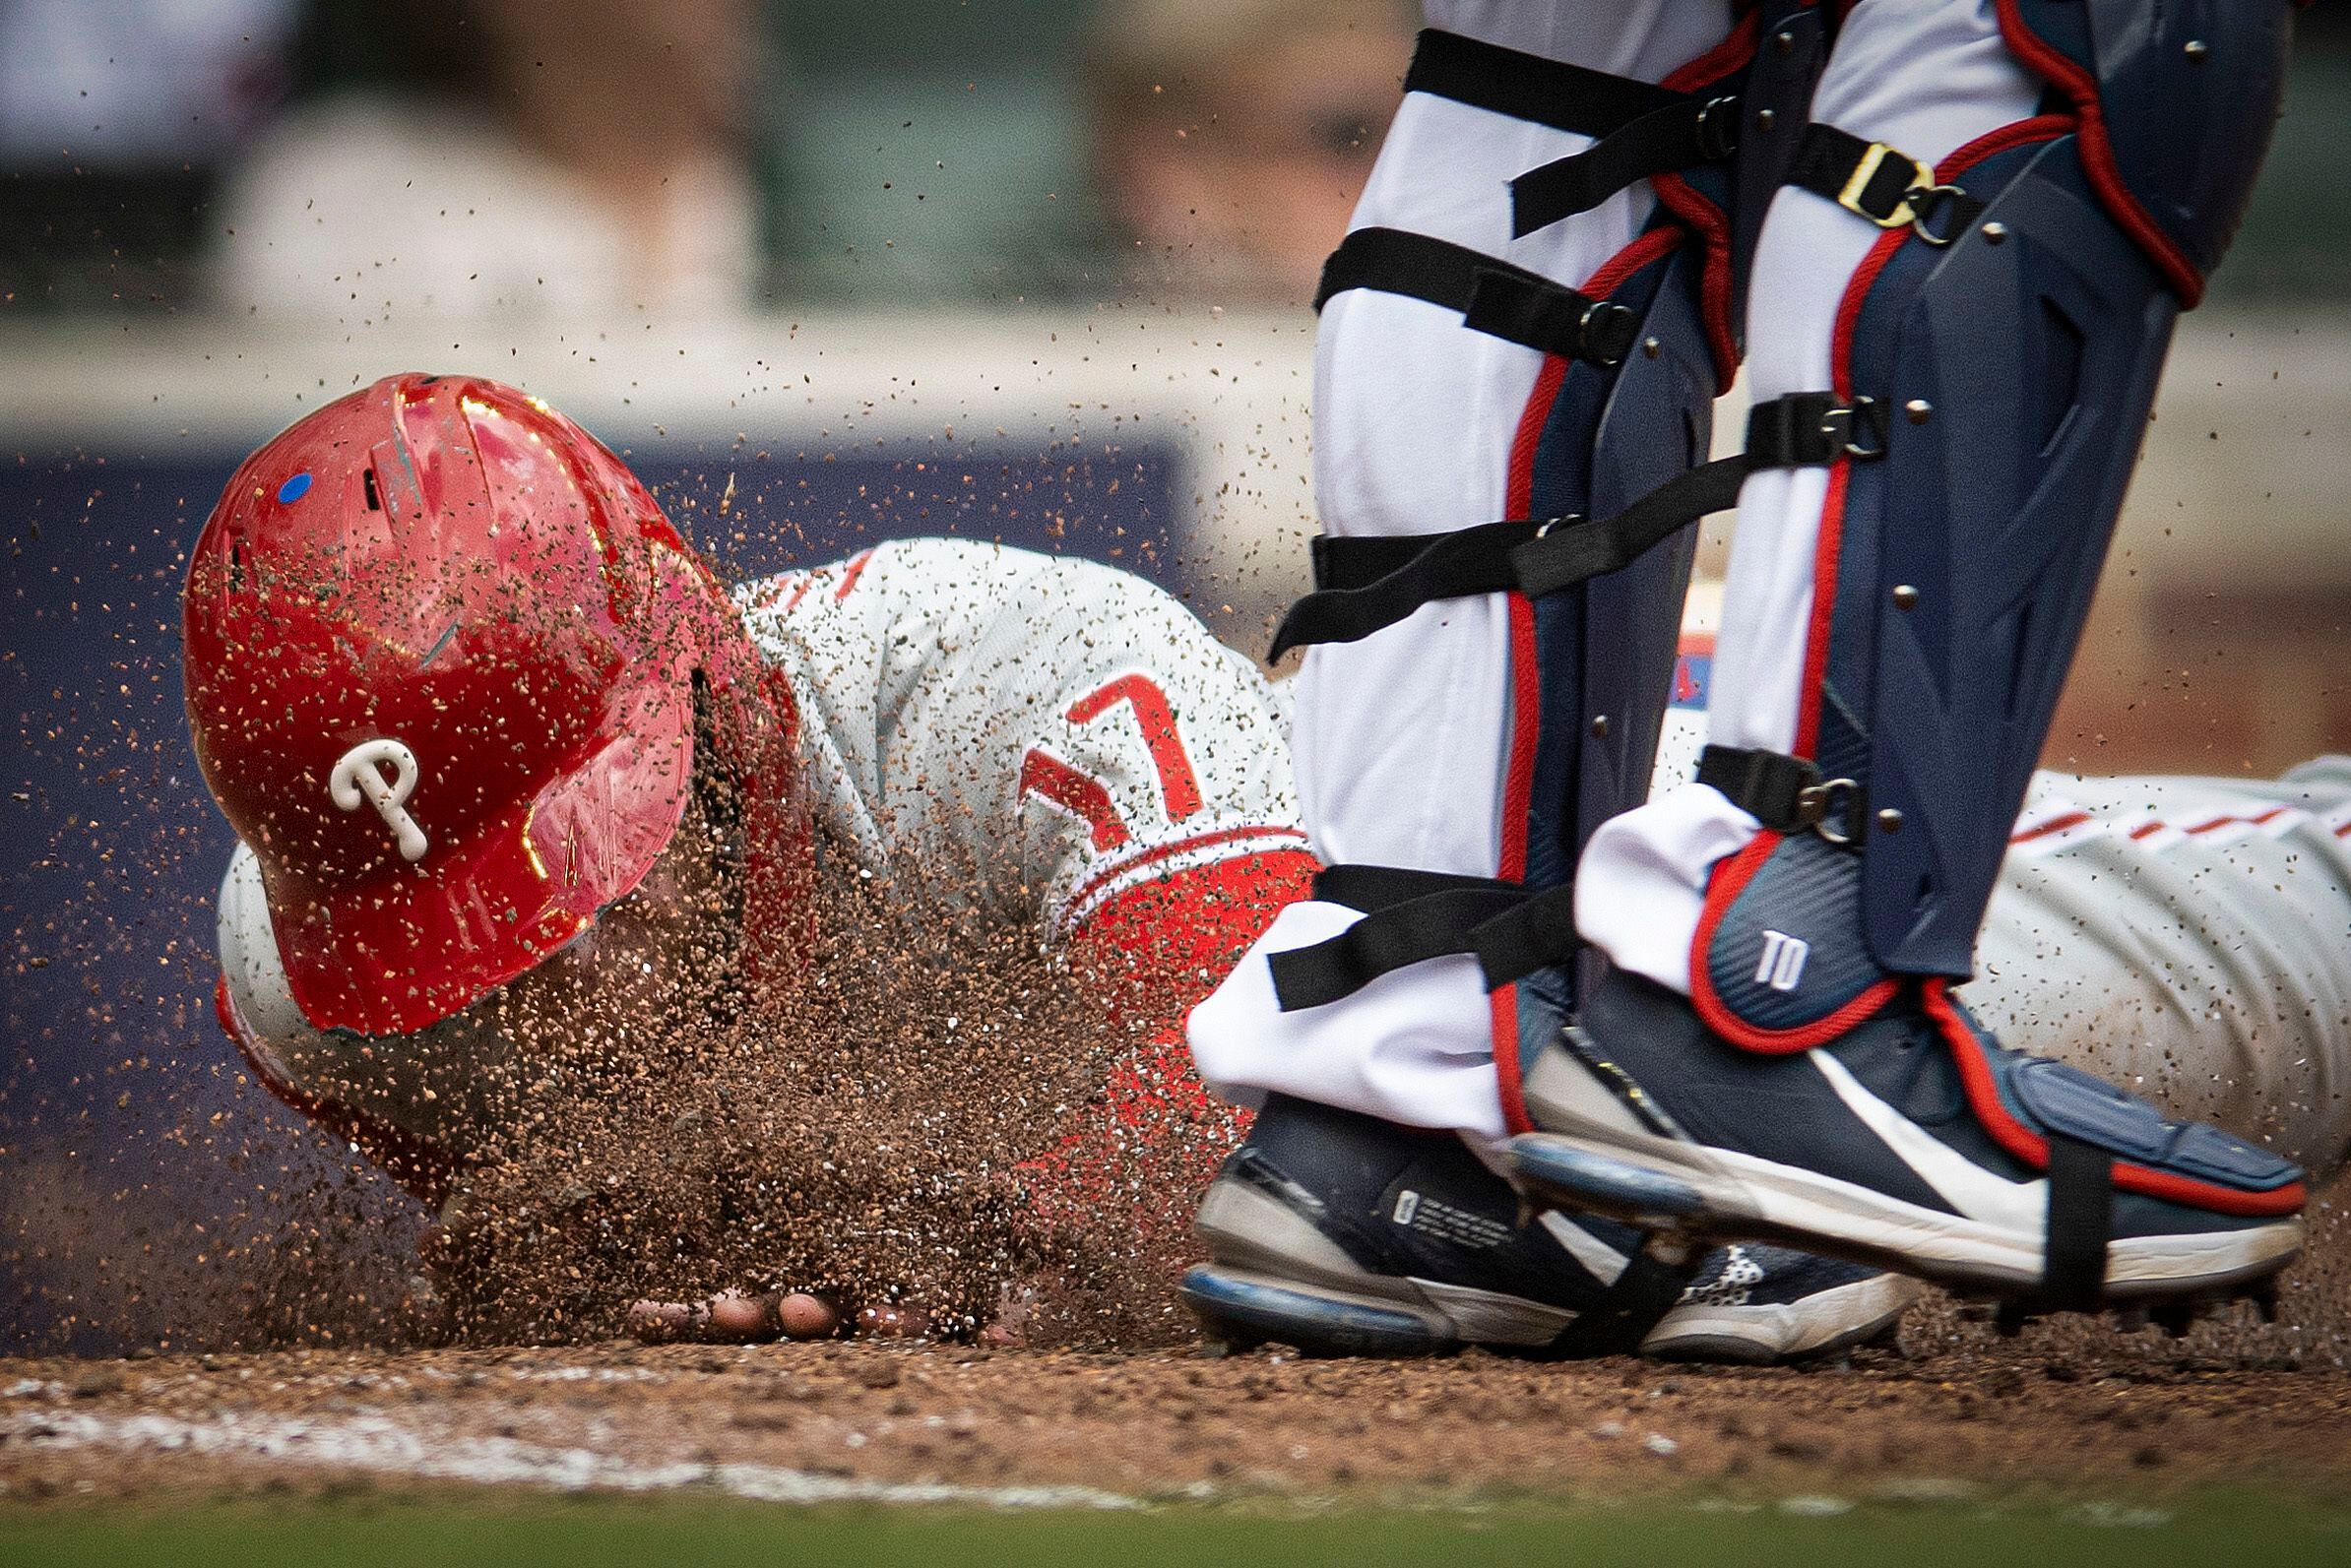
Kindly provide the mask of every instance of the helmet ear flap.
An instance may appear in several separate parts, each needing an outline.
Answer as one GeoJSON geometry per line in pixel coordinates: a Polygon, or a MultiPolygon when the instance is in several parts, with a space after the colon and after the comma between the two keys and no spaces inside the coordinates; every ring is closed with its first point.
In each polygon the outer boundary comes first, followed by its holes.
{"type": "Polygon", "coordinates": [[[215,996],[220,1024],[261,1085],[282,1102],[361,1150],[408,1191],[428,1205],[438,1202],[457,1161],[446,1150],[419,1134],[378,1119],[305,1084],[286,1058],[324,1058],[335,1043],[330,1035],[309,1023],[292,996],[278,948],[258,860],[249,847],[237,845],[219,896],[217,942],[222,972],[215,996]]]}
{"type": "Polygon", "coordinates": [[[217,942],[222,981],[222,1021],[232,1039],[266,1081],[292,1081],[284,1057],[286,1046],[323,1041],[327,1037],[304,1018],[292,995],[278,947],[258,861],[251,848],[240,842],[230,859],[218,899],[217,942]]]}

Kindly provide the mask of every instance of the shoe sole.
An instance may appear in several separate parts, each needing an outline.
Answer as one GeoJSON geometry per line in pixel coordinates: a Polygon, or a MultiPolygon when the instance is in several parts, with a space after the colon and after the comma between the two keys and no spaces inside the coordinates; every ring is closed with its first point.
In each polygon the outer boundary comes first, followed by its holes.
{"type": "MultiPolygon", "coordinates": [[[[2044,1272],[2040,1230],[2022,1231],[1906,1203],[1861,1185],[1730,1151],[1612,1130],[1597,1137],[1560,1132],[1521,1135],[1505,1147],[1522,1188],[1540,1201],[1620,1218],[1637,1225],[1715,1240],[1749,1239],[1774,1242],[1928,1278],[1964,1294],[2022,1299],[2037,1293],[2044,1272]]],[[[2224,1298],[2268,1280],[2299,1256],[2304,1226],[2298,1218],[2241,1228],[2193,1234],[2119,1238],[2109,1242],[2105,1300],[2110,1305],[2140,1305],[2182,1299],[2224,1298]]]]}
{"type": "Polygon", "coordinates": [[[1572,1321],[1568,1310],[1516,1296],[1365,1270],[1291,1206],[1246,1183],[1220,1176],[1204,1196],[1193,1226],[1213,1262],[1187,1272],[1179,1291],[1211,1330],[1238,1344],[1284,1342],[1311,1354],[1412,1356],[1451,1353],[1472,1343],[1525,1348],[1549,1344],[1572,1321]]]}
{"type": "Polygon", "coordinates": [[[1426,1313],[1401,1302],[1306,1286],[1254,1272],[1198,1264],[1183,1275],[1178,1293],[1213,1338],[1238,1350],[1271,1343],[1287,1345],[1309,1356],[1406,1358],[1452,1354],[1465,1347],[1441,1314],[1426,1313]]]}
{"type": "MultiPolygon", "coordinates": [[[[1219,1180],[1203,1202],[1197,1228],[1217,1260],[1186,1271],[1178,1291],[1212,1336],[1239,1349],[1278,1342],[1314,1356],[1424,1357],[1455,1353],[1472,1344],[1509,1353],[1539,1353],[1574,1321],[1572,1312],[1544,1302],[1424,1279],[1373,1274],[1353,1264],[1312,1225],[1279,1201],[1240,1183],[1219,1180]]],[[[1914,1281],[1882,1275],[1817,1292],[1797,1302],[1756,1305],[1690,1303],[1675,1306],[1642,1343],[1641,1353],[1661,1358],[1761,1365],[1835,1353],[1885,1333],[1920,1292],[1914,1281]]]]}
{"type": "Polygon", "coordinates": [[[1802,1297],[1801,1301],[1771,1305],[1680,1304],[1643,1342],[1640,1353],[1660,1359],[1764,1365],[1825,1357],[1889,1337],[1907,1308],[1924,1292],[1918,1282],[1898,1274],[1882,1274],[1802,1297]]]}

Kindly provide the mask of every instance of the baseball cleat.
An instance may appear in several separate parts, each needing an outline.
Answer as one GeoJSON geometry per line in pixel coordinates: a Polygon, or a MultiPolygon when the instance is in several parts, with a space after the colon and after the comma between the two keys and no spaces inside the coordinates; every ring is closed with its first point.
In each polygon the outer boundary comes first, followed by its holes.
{"type": "Polygon", "coordinates": [[[1886,1332],[1918,1292],[1911,1282],[1873,1268],[1758,1244],[1719,1249],[1686,1263],[1643,1249],[1640,1233],[1610,1222],[1548,1214],[1530,1223],[1519,1197],[1454,1134],[1401,1127],[1353,1112],[1274,1096],[1204,1198],[1195,1226],[1212,1259],[1186,1273],[1180,1291],[1214,1338],[1240,1348],[1273,1341],[1320,1355],[1417,1356],[1449,1353],[1471,1345],[1548,1357],[1635,1352],[1668,1358],[1765,1363],[1834,1352],[1886,1332]]]}
{"type": "Polygon", "coordinates": [[[1524,1098],[1539,1130],[1506,1146],[1514,1179],[1533,1199],[1689,1238],[1767,1240],[1915,1274],[1966,1294],[2002,1300],[2009,1323],[2039,1312],[2143,1306],[2167,1325],[2201,1305],[2265,1294],[2302,1246],[2303,1174],[2288,1162],[2207,1125],[2168,1122],[2146,1104],[2067,1066],[2004,1049],[1935,985],[1818,1046],[1775,1054],[1737,1047],[1710,1032],[1686,998],[1636,976],[1616,972],[1527,1073],[1524,1098]]]}

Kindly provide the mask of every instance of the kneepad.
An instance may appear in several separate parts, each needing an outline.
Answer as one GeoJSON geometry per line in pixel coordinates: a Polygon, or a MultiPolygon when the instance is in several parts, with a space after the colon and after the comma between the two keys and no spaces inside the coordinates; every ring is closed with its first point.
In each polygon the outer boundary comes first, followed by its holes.
{"type": "Polygon", "coordinates": [[[2145,251],[2185,305],[2192,307],[2235,232],[2279,112],[2294,7],[2282,0],[1997,0],[2001,29],[2010,49],[2069,103],[2080,120],[2080,154],[2091,189],[2119,225],[2145,251]]]}

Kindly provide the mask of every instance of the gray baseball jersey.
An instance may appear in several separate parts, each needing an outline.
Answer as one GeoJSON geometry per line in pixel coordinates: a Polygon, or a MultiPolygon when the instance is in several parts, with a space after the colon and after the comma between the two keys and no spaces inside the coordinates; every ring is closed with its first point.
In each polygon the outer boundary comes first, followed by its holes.
{"type": "Polygon", "coordinates": [[[800,753],[819,818],[857,864],[920,907],[979,909],[1063,938],[1121,891],[1167,874],[1267,849],[1304,847],[1280,703],[1249,660],[1218,642],[1180,602],[1142,579],[1099,563],[958,539],[917,538],[883,543],[846,560],[750,584],[737,593],[747,627],[765,657],[785,672],[800,714],[800,753]]]}
{"type": "Polygon", "coordinates": [[[2158,777],[2083,778],[2038,773],[2014,833],[1978,953],[1978,976],[1960,994],[2009,1043],[2065,1059],[2176,1110],[2256,1136],[2319,1172],[2341,1165],[2351,1144],[2351,756],[2324,756],[2272,781],[2158,777]]]}

